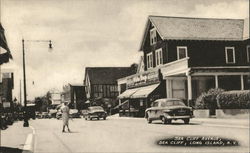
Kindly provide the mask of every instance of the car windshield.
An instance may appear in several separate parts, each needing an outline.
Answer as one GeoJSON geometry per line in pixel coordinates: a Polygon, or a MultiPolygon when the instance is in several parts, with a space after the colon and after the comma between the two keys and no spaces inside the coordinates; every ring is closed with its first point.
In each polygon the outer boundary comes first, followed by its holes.
{"type": "Polygon", "coordinates": [[[163,107],[172,106],[185,106],[185,105],[182,101],[178,100],[173,100],[169,101],[165,101],[161,103],[162,108],[163,107]]]}
{"type": "Polygon", "coordinates": [[[89,110],[93,110],[97,111],[98,110],[103,111],[103,109],[104,108],[100,107],[96,106],[98,107],[89,107],[89,110]]]}

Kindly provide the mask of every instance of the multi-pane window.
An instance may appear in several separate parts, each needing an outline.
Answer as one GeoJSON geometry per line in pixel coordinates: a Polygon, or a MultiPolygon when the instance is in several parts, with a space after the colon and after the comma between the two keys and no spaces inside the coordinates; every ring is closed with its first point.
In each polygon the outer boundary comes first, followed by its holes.
{"type": "Polygon", "coordinates": [[[150,53],[148,53],[147,56],[147,68],[152,68],[153,66],[153,56],[152,52],[150,53]]]}
{"type": "Polygon", "coordinates": [[[155,54],[156,66],[163,64],[163,58],[162,53],[162,49],[160,48],[161,49],[157,49],[155,52],[155,54]]]}
{"type": "Polygon", "coordinates": [[[225,47],[225,51],[226,63],[235,63],[235,51],[234,47],[225,47]]]}
{"type": "Polygon", "coordinates": [[[177,59],[180,59],[188,57],[187,56],[187,47],[185,46],[178,46],[177,49],[177,59]]]}
{"type": "Polygon", "coordinates": [[[248,45],[247,48],[247,61],[250,62],[250,45],[248,45]]]}
{"type": "Polygon", "coordinates": [[[150,44],[152,45],[156,44],[157,40],[156,33],[156,28],[154,28],[150,30],[150,44]]]}

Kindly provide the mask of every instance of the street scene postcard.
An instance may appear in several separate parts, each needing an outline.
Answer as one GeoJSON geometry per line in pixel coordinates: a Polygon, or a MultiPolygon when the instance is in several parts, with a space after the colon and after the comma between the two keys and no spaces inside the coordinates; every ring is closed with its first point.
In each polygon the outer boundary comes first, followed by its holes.
{"type": "Polygon", "coordinates": [[[0,153],[156,153],[250,153],[250,48],[249,25],[249,0],[0,0],[0,153]]]}

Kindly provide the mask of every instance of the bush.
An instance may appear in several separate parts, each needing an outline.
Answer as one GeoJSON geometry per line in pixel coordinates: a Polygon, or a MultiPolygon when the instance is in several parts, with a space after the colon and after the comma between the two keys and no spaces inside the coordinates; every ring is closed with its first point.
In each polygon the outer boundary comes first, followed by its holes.
{"type": "Polygon", "coordinates": [[[210,89],[209,91],[205,92],[204,92],[196,99],[195,104],[195,108],[200,109],[214,109],[218,108],[217,99],[216,100],[217,96],[218,95],[224,91],[225,90],[218,88],[214,88],[216,89],[210,89]]]}
{"type": "Polygon", "coordinates": [[[236,91],[230,91],[224,92],[218,95],[217,99],[219,104],[219,108],[224,109],[250,109],[250,90],[238,90],[240,91],[234,90],[236,91]]]}

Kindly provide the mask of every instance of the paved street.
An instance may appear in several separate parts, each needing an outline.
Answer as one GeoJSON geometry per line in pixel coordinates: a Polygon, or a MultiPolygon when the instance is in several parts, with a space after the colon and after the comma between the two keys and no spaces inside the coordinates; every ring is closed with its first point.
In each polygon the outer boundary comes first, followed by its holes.
{"type": "Polygon", "coordinates": [[[134,119],[120,118],[113,117],[106,120],[92,121],[86,121],[83,119],[75,119],[70,121],[71,133],[62,133],[61,129],[62,121],[54,119],[43,119],[31,120],[30,123],[35,130],[35,153],[62,152],[69,152],[73,153],[78,152],[249,152],[249,126],[247,122],[241,125],[234,125],[227,123],[206,122],[207,120],[194,120],[188,125],[183,124],[182,122],[176,121],[171,125],[162,125],[159,121],[148,125],[144,119],[134,119]],[[241,146],[229,147],[175,147],[159,146],[155,144],[156,140],[167,138],[173,136],[218,136],[238,140],[241,146]]]}

